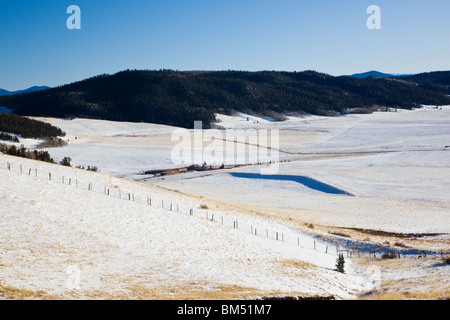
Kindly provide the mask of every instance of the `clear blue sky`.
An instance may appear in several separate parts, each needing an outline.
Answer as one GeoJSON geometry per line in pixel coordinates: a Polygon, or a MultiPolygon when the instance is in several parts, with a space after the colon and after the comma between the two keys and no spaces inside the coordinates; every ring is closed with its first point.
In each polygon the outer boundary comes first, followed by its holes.
{"type": "Polygon", "coordinates": [[[0,89],[17,90],[36,85],[57,86],[100,74],[117,72],[126,69],[227,70],[271,70],[300,71],[311,69],[334,75],[349,74],[373,70],[391,73],[415,73],[450,69],[450,0],[308,0],[127,0],[0,0],[0,89]],[[381,8],[381,30],[370,30],[366,27],[367,7],[374,4],[381,8]],[[70,30],[66,27],[67,7],[73,4],[81,8],[81,30],[70,30]]]}

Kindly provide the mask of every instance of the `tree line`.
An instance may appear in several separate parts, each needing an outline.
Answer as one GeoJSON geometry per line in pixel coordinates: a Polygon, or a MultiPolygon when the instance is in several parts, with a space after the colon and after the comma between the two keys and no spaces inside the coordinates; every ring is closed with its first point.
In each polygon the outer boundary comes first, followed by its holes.
{"type": "Polygon", "coordinates": [[[20,157],[47,162],[50,163],[55,163],[48,152],[46,151],[30,150],[22,145],[19,147],[14,146],[16,145],[10,145],[2,143],[0,143],[0,153],[3,153],[8,155],[20,157]]]}
{"type": "Polygon", "coordinates": [[[65,134],[62,130],[47,123],[40,121],[23,117],[19,115],[13,113],[9,114],[3,113],[5,114],[0,114],[0,131],[21,135],[24,138],[33,138],[37,139],[50,137],[65,136],[65,134]]]}

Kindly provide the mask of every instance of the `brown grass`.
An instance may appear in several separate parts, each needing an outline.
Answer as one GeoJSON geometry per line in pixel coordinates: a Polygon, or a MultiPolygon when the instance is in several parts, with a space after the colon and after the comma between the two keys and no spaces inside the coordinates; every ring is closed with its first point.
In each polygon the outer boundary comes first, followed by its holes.
{"type": "Polygon", "coordinates": [[[348,234],[340,232],[332,231],[328,231],[329,234],[331,234],[342,237],[350,238],[352,237],[348,234]]]}
{"type": "Polygon", "coordinates": [[[357,232],[370,235],[387,237],[402,238],[418,238],[430,236],[436,236],[443,235],[440,233],[401,233],[389,232],[378,230],[367,229],[355,228],[344,228],[349,230],[353,230],[357,232]]]}
{"type": "Polygon", "coordinates": [[[442,257],[429,257],[431,258],[383,259],[362,259],[356,260],[359,264],[366,267],[371,266],[376,266],[380,268],[381,274],[381,281],[380,286],[362,295],[359,299],[364,300],[435,300],[450,299],[450,288],[448,275],[443,271],[436,273],[433,268],[442,262],[442,257]],[[429,271],[424,273],[424,269],[429,271]],[[402,272],[408,270],[406,274],[402,272]]]}
{"type": "Polygon", "coordinates": [[[20,300],[25,300],[29,299],[38,300],[56,300],[62,298],[56,295],[50,294],[44,291],[35,291],[27,289],[11,287],[12,286],[7,286],[3,287],[0,287],[0,296],[1,296],[7,299],[20,300]]]}
{"type": "Polygon", "coordinates": [[[272,292],[267,292],[252,288],[248,288],[235,285],[209,285],[205,283],[198,282],[180,283],[175,286],[160,286],[154,287],[141,284],[131,284],[127,286],[125,292],[106,293],[104,292],[94,292],[88,296],[93,299],[112,300],[229,300],[244,299],[251,300],[268,295],[275,294],[272,292]]]}
{"type": "Polygon", "coordinates": [[[450,299],[450,289],[443,289],[441,290],[431,290],[426,292],[422,291],[409,291],[387,292],[373,292],[367,296],[359,298],[359,300],[446,300],[450,299]]]}
{"type": "Polygon", "coordinates": [[[395,241],[394,246],[399,247],[405,248],[409,248],[410,247],[400,242],[396,242],[395,241]]]}

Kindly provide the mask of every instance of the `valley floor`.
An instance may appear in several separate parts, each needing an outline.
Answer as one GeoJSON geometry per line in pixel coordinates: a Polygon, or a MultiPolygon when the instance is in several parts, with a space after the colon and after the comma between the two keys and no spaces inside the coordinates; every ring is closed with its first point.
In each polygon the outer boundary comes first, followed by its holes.
{"type": "MultiPolygon", "coordinates": [[[[278,129],[280,135],[275,174],[262,174],[263,165],[254,165],[237,169],[187,173],[163,177],[154,177],[139,173],[151,169],[173,168],[171,153],[177,141],[170,138],[176,128],[151,124],[136,124],[82,119],[68,120],[43,118],[67,132],[68,146],[48,150],[57,161],[68,155],[76,166],[98,166],[103,173],[97,173],[0,155],[0,296],[12,298],[39,298],[200,299],[255,298],[275,295],[335,297],[341,299],[387,299],[394,298],[449,299],[450,268],[445,259],[450,250],[450,108],[426,107],[418,110],[329,118],[311,116],[278,122],[247,115],[228,116],[218,115],[220,129],[278,129]],[[346,254],[345,274],[334,271],[338,251],[346,254]],[[382,259],[391,252],[393,259],[382,259]]],[[[37,142],[25,141],[31,147],[37,142]]]]}

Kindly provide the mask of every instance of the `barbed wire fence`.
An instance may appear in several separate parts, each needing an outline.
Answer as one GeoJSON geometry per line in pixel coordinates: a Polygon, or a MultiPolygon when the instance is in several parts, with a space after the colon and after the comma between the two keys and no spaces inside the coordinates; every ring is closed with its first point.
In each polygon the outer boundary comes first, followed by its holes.
{"type": "MultiPolygon", "coordinates": [[[[49,170],[44,170],[33,167],[27,167],[21,164],[16,164],[6,161],[6,164],[0,165],[0,169],[11,171],[39,179],[46,180],[81,189],[103,196],[112,197],[126,201],[131,201],[146,206],[162,209],[169,213],[185,214],[200,219],[219,224],[223,227],[238,230],[241,232],[258,237],[264,238],[302,249],[313,250],[324,254],[336,256],[343,254],[350,258],[357,253],[358,256],[365,255],[373,257],[381,257],[383,251],[368,248],[364,250],[357,248],[353,249],[348,247],[342,246],[335,242],[322,239],[318,237],[301,235],[293,230],[287,229],[274,230],[267,226],[265,226],[245,220],[241,220],[230,216],[217,210],[211,210],[207,208],[199,208],[183,203],[179,203],[167,198],[159,198],[154,195],[147,195],[137,194],[129,190],[122,190],[117,186],[113,186],[106,184],[96,184],[77,178],[60,174],[56,174],[49,170]]],[[[441,251],[441,255],[445,254],[441,251]]],[[[399,253],[398,257],[402,257],[399,253]]]]}

